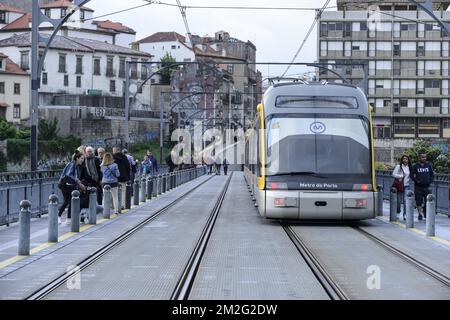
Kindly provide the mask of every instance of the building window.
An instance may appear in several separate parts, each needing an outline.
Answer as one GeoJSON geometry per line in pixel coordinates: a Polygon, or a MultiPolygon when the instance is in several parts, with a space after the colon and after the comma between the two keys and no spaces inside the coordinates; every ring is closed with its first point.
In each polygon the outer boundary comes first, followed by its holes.
{"type": "Polygon", "coordinates": [[[13,109],[13,118],[16,119],[20,119],[21,117],[21,105],[19,104],[14,104],[13,109]]]}
{"type": "Polygon", "coordinates": [[[6,23],[6,12],[4,11],[0,11],[0,23],[6,23]]]}
{"type": "Polygon", "coordinates": [[[424,82],[425,86],[425,88],[435,88],[439,89],[441,86],[441,81],[439,80],[426,79],[424,82]]]}
{"type": "Polygon", "coordinates": [[[137,79],[138,77],[137,67],[137,63],[134,63],[139,61],[136,59],[132,59],[132,63],[133,62],[130,66],[131,72],[131,79],[137,79]]]}
{"type": "Polygon", "coordinates": [[[425,56],[425,47],[424,42],[418,42],[417,47],[417,57],[425,56]]]}
{"type": "Polygon", "coordinates": [[[393,46],[393,55],[396,56],[400,56],[401,54],[401,47],[400,43],[394,43],[393,46]]]}
{"type": "Polygon", "coordinates": [[[61,8],[60,17],[63,18],[67,15],[67,8],[61,8]]]}
{"type": "Polygon", "coordinates": [[[49,18],[51,18],[51,10],[49,9],[44,9],[44,15],[48,17],[49,18]]]}
{"type": "Polygon", "coordinates": [[[42,83],[43,85],[47,85],[48,83],[48,74],[46,73],[42,73],[42,83]]]}
{"type": "Polygon", "coordinates": [[[126,59],[124,57],[120,57],[119,68],[119,77],[121,78],[125,78],[125,71],[126,59]]]}
{"type": "Polygon", "coordinates": [[[427,136],[431,136],[430,135],[439,137],[440,135],[440,119],[438,118],[419,118],[418,121],[418,133],[419,137],[424,135],[427,136]]]}
{"type": "Polygon", "coordinates": [[[83,56],[76,56],[76,74],[83,74],[83,56]]]}
{"type": "Polygon", "coordinates": [[[440,101],[442,100],[438,99],[425,99],[424,103],[425,107],[429,107],[440,108],[441,104],[440,101]]]}
{"type": "Polygon", "coordinates": [[[68,75],[64,75],[64,86],[67,87],[69,86],[69,76],[68,75]]]}
{"type": "MultiPolygon", "coordinates": [[[[39,60],[42,60],[43,55],[43,51],[39,51],[38,56],[39,54],[39,60]]],[[[45,65],[45,61],[43,61],[42,64],[42,70],[44,71],[46,70],[45,65]]]]}
{"type": "Polygon", "coordinates": [[[16,95],[20,95],[21,87],[20,83],[14,83],[14,94],[16,95]]]}
{"type": "Polygon", "coordinates": [[[116,92],[116,85],[115,80],[110,80],[110,92],[114,92],[112,93],[116,92]]]}
{"type": "Polygon", "coordinates": [[[21,69],[25,70],[29,70],[29,51],[25,51],[21,52],[21,69]]]}
{"type": "Polygon", "coordinates": [[[114,57],[112,56],[108,56],[107,59],[107,63],[106,76],[109,77],[114,77],[114,71],[113,67],[114,63],[114,57]]]}
{"type": "Polygon", "coordinates": [[[395,135],[407,135],[414,136],[415,134],[415,119],[413,118],[394,118],[395,123],[394,127],[395,133],[395,135]]]}
{"type": "Polygon", "coordinates": [[[146,65],[142,65],[141,68],[141,80],[145,80],[143,81],[147,80],[148,74],[148,69],[146,65]]]}
{"type": "Polygon", "coordinates": [[[81,88],[81,76],[77,76],[76,79],[76,86],[77,88],[81,88]]]}
{"type": "Polygon", "coordinates": [[[172,50],[176,49],[176,45],[172,45],[171,48],[172,50]]]}
{"type": "Polygon", "coordinates": [[[85,18],[85,10],[80,10],[80,20],[83,22],[85,18]]]}
{"type": "Polygon", "coordinates": [[[327,23],[321,23],[320,30],[320,36],[323,37],[327,37],[328,35],[328,30],[327,23]]]}
{"type": "Polygon", "coordinates": [[[231,74],[234,74],[234,66],[233,64],[229,64],[227,67],[227,71],[231,74]]]}
{"type": "Polygon", "coordinates": [[[5,94],[5,82],[0,82],[0,94],[5,94]]]}
{"type": "Polygon", "coordinates": [[[100,66],[100,60],[101,59],[97,58],[95,59],[94,60],[94,73],[92,74],[97,75],[101,75],[100,66]]]}
{"type": "Polygon", "coordinates": [[[66,55],[64,54],[60,54],[59,57],[59,71],[60,73],[64,73],[68,72],[66,70],[66,55]]]}
{"type": "Polygon", "coordinates": [[[387,139],[391,138],[391,128],[389,127],[384,126],[382,127],[375,127],[374,130],[374,138],[379,139],[387,139]]]}

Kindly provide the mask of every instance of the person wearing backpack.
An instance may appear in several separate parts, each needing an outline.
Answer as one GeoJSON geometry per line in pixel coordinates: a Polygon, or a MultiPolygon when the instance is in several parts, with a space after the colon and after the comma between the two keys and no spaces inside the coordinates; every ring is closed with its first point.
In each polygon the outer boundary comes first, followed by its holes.
{"type": "Polygon", "coordinates": [[[106,153],[103,158],[101,166],[102,176],[103,174],[102,183],[103,186],[108,185],[111,187],[111,194],[113,202],[114,209],[114,213],[117,214],[119,210],[118,195],[118,188],[120,173],[118,166],[114,161],[113,157],[110,153],[106,153]]]}
{"type": "Polygon", "coordinates": [[[82,153],[77,150],[72,156],[72,161],[67,164],[64,169],[59,181],[58,185],[63,195],[64,201],[62,205],[59,210],[58,217],[58,223],[61,224],[62,223],[61,218],[62,214],[67,206],[68,210],[68,213],[66,222],[67,226],[71,224],[71,195],[72,191],[80,189],[82,192],[86,190],[86,187],[82,183],[79,178],[79,166],[84,162],[84,157],[82,153]]]}
{"type": "Polygon", "coordinates": [[[394,182],[392,186],[397,189],[397,214],[401,213],[401,205],[403,202],[403,220],[406,220],[406,192],[412,190],[410,182],[410,175],[412,171],[411,162],[409,156],[403,154],[400,159],[399,164],[395,166],[392,176],[395,178],[394,182]]]}

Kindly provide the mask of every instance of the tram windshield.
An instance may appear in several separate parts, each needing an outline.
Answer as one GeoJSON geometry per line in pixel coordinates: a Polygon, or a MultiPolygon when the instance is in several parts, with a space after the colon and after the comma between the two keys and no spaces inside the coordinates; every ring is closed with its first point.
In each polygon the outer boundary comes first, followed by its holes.
{"type": "Polygon", "coordinates": [[[369,124],[366,118],[356,116],[324,115],[297,115],[278,115],[270,119],[267,126],[267,175],[303,175],[313,177],[318,179],[339,177],[345,180],[350,179],[356,175],[370,177],[371,169],[371,159],[369,137],[369,124]]]}

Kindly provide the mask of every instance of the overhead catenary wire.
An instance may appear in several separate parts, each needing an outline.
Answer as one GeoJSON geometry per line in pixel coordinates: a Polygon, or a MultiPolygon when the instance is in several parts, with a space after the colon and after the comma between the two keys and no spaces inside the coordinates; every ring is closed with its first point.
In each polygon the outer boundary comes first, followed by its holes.
{"type": "Polygon", "coordinates": [[[327,7],[331,0],[327,0],[323,7],[317,11],[316,10],[316,15],[313,22],[308,31],[299,48],[293,58],[290,65],[288,65],[288,66],[281,76],[282,77],[284,77],[287,72],[288,72],[292,65],[295,61],[306,43],[310,35],[314,29],[320,16],[325,9],[327,7]]]}

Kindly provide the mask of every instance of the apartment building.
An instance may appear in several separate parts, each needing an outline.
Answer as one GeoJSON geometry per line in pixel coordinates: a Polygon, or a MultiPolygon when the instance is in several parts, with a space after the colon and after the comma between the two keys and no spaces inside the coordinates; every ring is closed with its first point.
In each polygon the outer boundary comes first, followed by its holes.
{"type": "MultiPolygon", "coordinates": [[[[376,139],[410,139],[425,138],[438,143],[450,138],[449,85],[450,78],[449,67],[449,39],[434,20],[407,0],[399,1],[379,1],[377,11],[368,10],[374,2],[337,0],[338,11],[324,11],[320,17],[318,35],[318,62],[323,63],[360,63],[368,65],[369,78],[368,85],[368,98],[374,109],[374,131],[376,139]]],[[[349,68],[337,67],[337,71],[345,75],[353,84],[360,82],[364,74],[362,66],[349,68]]],[[[445,21],[450,21],[449,1],[434,1],[434,12],[445,21]]],[[[332,73],[323,70],[319,72],[319,80],[340,81],[332,73]]]]}

